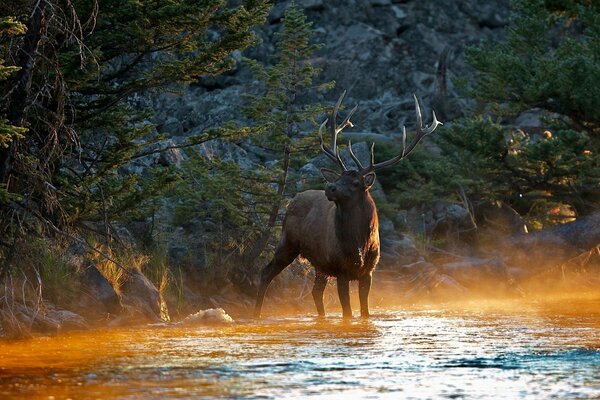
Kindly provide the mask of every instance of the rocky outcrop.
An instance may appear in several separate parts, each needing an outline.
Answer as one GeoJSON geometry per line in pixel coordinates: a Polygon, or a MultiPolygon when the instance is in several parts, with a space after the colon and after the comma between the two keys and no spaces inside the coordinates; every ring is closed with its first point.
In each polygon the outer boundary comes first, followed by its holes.
{"type": "MultiPolygon", "coordinates": [[[[316,32],[314,41],[324,45],[310,62],[323,69],[318,78],[320,82],[336,81],[336,89],[329,93],[313,92],[305,100],[311,102],[333,103],[343,88],[349,90],[345,104],[361,104],[354,118],[359,132],[386,134],[399,133],[402,125],[411,126],[414,121],[413,92],[429,106],[436,105],[447,122],[461,114],[465,104],[459,97],[451,79],[456,76],[467,76],[471,72],[464,60],[464,48],[487,38],[496,38],[502,35],[509,18],[509,0],[483,4],[474,0],[460,1],[379,1],[306,0],[295,2],[303,7],[316,32]]],[[[157,111],[155,118],[159,132],[167,133],[177,142],[229,121],[245,121],[240,110],[245,101],[242,94],[259,90],[256,80],[242,62],[238,64],[237,70],[223,76],[199,79],[195,84],[180,87],[177,91],[137,99],[141,106],[150,106],[157,111]]],[[[282,16],[290,1],[275,1],[268,24],[257,28],[263,44],[246,51],[245,56],[264,62],[271,62],[276,38],[274,34],[281,29],[282,16]]],[[[235,60],[241,60],[241,54],[234,54],[235,60]]]]}

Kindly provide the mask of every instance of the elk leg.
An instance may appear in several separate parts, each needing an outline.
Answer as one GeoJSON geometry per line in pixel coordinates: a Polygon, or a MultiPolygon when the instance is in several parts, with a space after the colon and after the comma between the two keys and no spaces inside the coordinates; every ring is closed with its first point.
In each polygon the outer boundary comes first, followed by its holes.
{"type": "Polygon", "coordinates": [[[323,295],[327,284],[327,276],[317,271],[315,277],[314,288],[313,286],[312,294],[317,310],[319,316],[324,317],[325,315],[323,299],[323,295]]]}
{"type": "Polygon", "coordinates": [[[254,314],[256,318],[260,318],[263,301],[268,287],[271,281],[296,258],[299,253],[295,248],[287,245],[285,239],[277,246],[274,257],[261,272],[260,281],[255,306],[254,314]]]}
{"type": "Polygon", "coordinates": [[[369,318],[369,305],[368,298],[371,286],[372,280],[372,275],[368,275],[360,278],[359,281],[359,296],[361,312],[361,317],[365,318],[369,318]]]}
{"type": "Polygon", "coordinates": [[[349,280],[345,277],[337,276],[337,283],[338,293],[343,312],[343,318],[352,318],[352,311],[350,303],[349,284],[349,280]]]}

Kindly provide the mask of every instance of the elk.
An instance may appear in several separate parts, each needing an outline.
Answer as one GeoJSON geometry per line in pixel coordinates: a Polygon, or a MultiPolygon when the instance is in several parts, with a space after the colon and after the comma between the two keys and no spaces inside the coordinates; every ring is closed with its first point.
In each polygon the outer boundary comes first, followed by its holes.
{"type": "Polygon", "coordinates": [[[312,294],[319,317],[325,316],[323,296],[329,277],[335,277],[344,318],[352,317],[349,292],[349,281],[358,280],[361,317],[369,317],[368,298],[372,281],[372,275],[380,256],[380,249],[377,208],[369,190],[374,184],[377,171],[394,165],[407,156],[425,136],[431,133],[441,124],[433,111],[433,122],[428,126],[423,125],[419,102],[414,95],[417,124],[417,130],[411,143],[406,147],[406,127],[403,128],[401,153],[386,161],[374,163],[374,144],[370,145],[370,164],[365,167],[352,150],[352,143],[348,141],[348,153],[358,169],[348,169],[341,158],[337,145],[338,134],[347,126],[353,126],[350,120],[358,106],[353,107],[338,128],[336,121],[339,109],[345,95],[344,91],[333,108],[331,116],[320,125],[319,134],[321,151],[341,168],[341,173],[325,168],[321,168],[322,175],[329,184],[325,190],[307,190],[296,195],[289,204],[283,223],[282,235],[273,258],[261,272],[254,312],[256,317],[260,318],[264,296],[271,281],[299,255],[308,260],[316,271],[312,294]],[[323,131],[328,122],[332,145],[328,148],[323,141],[323,131]]]}

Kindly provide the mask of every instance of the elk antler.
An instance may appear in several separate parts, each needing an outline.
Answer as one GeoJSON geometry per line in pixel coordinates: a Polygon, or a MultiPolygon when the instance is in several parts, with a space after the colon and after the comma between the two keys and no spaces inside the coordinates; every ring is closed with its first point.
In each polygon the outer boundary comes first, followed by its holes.
{"type": "Polygon", "coordinates": [[[378,163],[374,163],[374,142],[371,146],[370,155],[370,164],[366,167],[363,166],[352,150],[351,142],[348,143],[348,147],[350,155],[359,168],[359,172],[363,175],[367,173],[391,166],[395,164],[407,156],[425,136],[433,132],[438,126],[444,124],[437,120],[435,112],[433,110],[433,122],[428,126],[423,126],[421,111],[417,97],[413,94],[415,104],[417,124],[417,128],[415,136],[410,144],[406,147],[406,129],[403,125],[402,142],[402,152],[398,155],[389,160],[378,163]]]}
{"type": "Polygon", "coordinates": [[[321,125],[319,129],[319,138],[322,152],[329,158],[335,162],[346,172],[347,169],[340,156],[339,150],[337,147],[337,135],[347,126],[353,127],[353,125],[350,121],[351,117],[357,109],[358,105],[355,106],[347,115],[338,129],[337,124],[337,115],[340,106],[346,94],[346,90],[345,89],[339,98],[333,110],[330,118],[325,120],[321,125]],[[323,129],[328,122],[329,122],[332,145],[331,149],[326,147],[323,140],[323,129]]]}

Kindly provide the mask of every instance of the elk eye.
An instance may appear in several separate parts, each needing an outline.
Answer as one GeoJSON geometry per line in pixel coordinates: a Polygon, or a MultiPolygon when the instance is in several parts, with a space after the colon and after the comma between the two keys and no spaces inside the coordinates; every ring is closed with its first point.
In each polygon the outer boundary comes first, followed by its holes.
{"type": "Polygon", "coordinates": [[[360,186],[360,182],[356,181],[353,181],[352,184],[354,187],[358,187],[360,186]]]}

